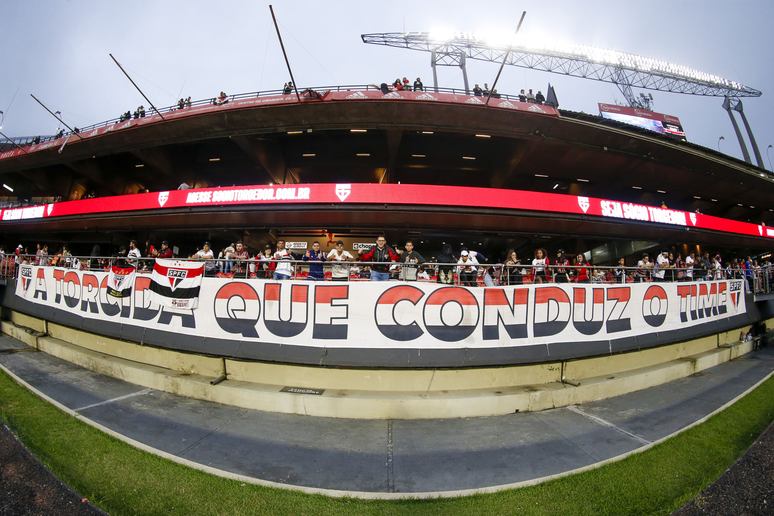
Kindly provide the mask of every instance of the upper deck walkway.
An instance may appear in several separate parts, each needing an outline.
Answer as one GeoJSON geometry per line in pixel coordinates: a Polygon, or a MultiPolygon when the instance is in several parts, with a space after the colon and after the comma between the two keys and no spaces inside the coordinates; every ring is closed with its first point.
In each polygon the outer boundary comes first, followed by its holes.
{"type": "Polygon", "coordinates": [[[499,94],[497,99],[465,94],[464,90],[441,88],[437,91],[392,90],[386,94],[373,85],[346,85],[342,86],[327,86],[299,91],[299,97],[294,92],[284,93],[282,89],[225,96],[224,101],[217,98],[200,100],[181,106],[161,107],[158,112],[150,111],[128,119],[118,118],[79,128],[77,132],[68,132],[53,136],[28,138],[20,142],[10,141],[16,148],[0,153],[0,161],[47,149],[61,147],[66,143],[153,124],[217,112],[271,106],[340,101],[408,101],[458,104],[524,111],[546,116],[559,117],[558,110],[548,105],[518,101],[518,96],[499,94]]]}

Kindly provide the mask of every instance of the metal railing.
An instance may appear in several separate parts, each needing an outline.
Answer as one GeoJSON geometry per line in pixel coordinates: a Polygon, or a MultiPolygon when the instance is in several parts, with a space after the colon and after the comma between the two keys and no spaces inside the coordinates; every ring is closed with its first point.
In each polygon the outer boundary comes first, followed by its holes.
{"type": "MultiPolygon", "coordinates": [[[[774,271],[771,265],[749,271],[726,268],[708,271],[702,268],[643,269],[635,267],[597,266],[534,266],[530,264],[507,265],[503,264],[473,263],[468,264],[427,262],[423,264],[407,264],[392,262],[283,260],[263,259],[259,256],[243,259],[199,259],[177,258],[182,261],[204,261],[205,276],[226,279],[273,279],[277,273],[290,280],[347,281],[369,281],[374,268],[386,270],[387,280],[398,281],[412,281],[470,286],[500,286],[551,283],[625,284],[637,282],[674,282],[740,279],[745,281],[747,291],[757,294],[774,293],[774,271]]],[[[108,271],[112,267],[135,267],[140,274],[151,274],[155,259],[146,257],[134,258],[123,256],[22,255],[9,254],[0,256],[0,278],[15,278],[19,263],[91,271],[108,271]]]]}
{"type": "MultiPolygon", "coordinates": [[[[194,107],[210,105],[225,105],[236,100],[268,96],[289,95],[295,95],[295,91],[286,94],[283,89],[267,90],[227,95],[224,101],[219,101],[219,96],[192,101],[181,107],[177,103],[170,106],[163,107],[158,110],[161,114],[182,110],[190,109],[194,107]]],[[[60,134],[41,136],[12,138],[0,141],[0,145],[9,145],[9,150],[16,145],[22,147],[45,143],[74,134],[74,132],[68,131],[60,134]]],[[[298,88],[299,94],[308,89],[319,92],[332,91],[380,91],[380,87],[373,84],[365,85],[342,85],[305,88],[298,88]]],[[[84,133],[94,129],[124,122],[128,120],[122,116],[87,126],[78,128],[78,133],[84,133]]],[[[436,92],[465,95],[472,95],[472,89],[468,94],[464,89],[439,87],[436,92]]],[[[157,113],[153,108],[148,108],[143,115],[135,111],[128,111],[131,115],[130,119],[136,119],[151,116],[157,113]]],[[[504,94],[498,93],[499,99],[519,101],[519,95],[504,94]]],[[[430,92],[435,92],[436,88],[426,86],[423,91],[430,92]]],[[[392,83],[387,85],[393,91],[392,83]]],[[[407,87],[404,91],[414,91],[407,87]]]]}

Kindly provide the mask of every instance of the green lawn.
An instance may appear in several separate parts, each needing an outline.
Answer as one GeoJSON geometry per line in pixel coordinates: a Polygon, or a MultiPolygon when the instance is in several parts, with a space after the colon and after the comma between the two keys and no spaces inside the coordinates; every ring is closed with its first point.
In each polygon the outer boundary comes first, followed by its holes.
{"type": "Polygon", "coordinates": [[[752,444],[774,419],[774,378],[769,379],[736,404],[702,424],[644,452],[594,470],[534,486],[491,494],[449,499],[384,501],[333,498],[259,486],[224,479],[192,469],[138,450],[79,421],[37,397],[0,371],[0,417],[41,461],[73,488],[112,515],[246,515],[285,514],[289,515],[444,514],[593,515],[668,514],[706,487],[752,444]]]}

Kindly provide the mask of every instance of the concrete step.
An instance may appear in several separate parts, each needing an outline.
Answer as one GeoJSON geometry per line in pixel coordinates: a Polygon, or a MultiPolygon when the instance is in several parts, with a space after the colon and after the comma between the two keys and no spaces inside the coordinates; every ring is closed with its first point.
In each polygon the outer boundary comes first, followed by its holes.
{"type": "MultiPolygon", "coordinates": [[[[223,372],[216,366],[222,359],[194,356],[185,360],[200,360],[205,365],[184,370],[145,363],[87,348],[3,320],[2,331],[42,351],[85,368],[138,385],[178,395],[246,408],[275,412],[326,417],[365,419],[428,419],[501,415],[518,412],[543,410],[594,401],[644,389],[672,381],[728,361],[752,350],[752,342],[720,347],[657,364],[582,378],[569,378],[569,383],[563,383],[558,376],[555,381],[540,383],[465,389],[464,381],[458,388],[431,389],[432,379],[424,390],[331,388],[327,386],[293,385],[229,379],[216,384],[211,383],[223,372]]],[[[129,343],[119,343],[132,351],[123,353],[139,359],[159,353],[176,353],[129,343]]],[[[115,352],[116,344],[103,342],[104,349],[115,352]]],[[[92,336],[99,342],[105,340],[97,336],[92,336]]],[[[424,377],[428,371],[418,371],[424,377]]]]}

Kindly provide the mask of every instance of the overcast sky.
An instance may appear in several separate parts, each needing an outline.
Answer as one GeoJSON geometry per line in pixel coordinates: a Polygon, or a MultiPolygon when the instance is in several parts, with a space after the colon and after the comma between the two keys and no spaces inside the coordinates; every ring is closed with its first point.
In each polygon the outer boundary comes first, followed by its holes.
{"type": "MultiPolygon", "coordinates": [[[[163,1],[30,0],[4,3],[0,17],[0,38],[3,56],[0,77],[0,110],[6,112],[1,131],[10,137],[54,134],[59,123],[30,97],[31,92],[53,111],[60,110],[67,124],[82,127],[118,116],[146,103],[110,59],[111,52],[158,107],[172,105],[179,97],[211,98],[223,89],[230,94],[280,88],[288,76],[266,2],[163,1]]],[[[422,78],[426,85],[432,83],[429,53],[362,44],[361,33],[446,30],[476,33],[514,31],[523,10],[528,11],[521,31],[525,37],[546,38],[626,52],[678,64],[738,82],[763,92],[763,97],[744,99],[744,108],[768,169],[767,149],[774,141],[774,68],[771,64],[774,50],[774,1],[665,1],[629,2],[591,1],[499,2],[451,1],[332,2],[298,1],[273,3],[298,86],[392,82],[397,77],[422,78]]],[[[654,111],[679,116],[690,141],[717,150],[720,135],[720,151],[739,158],[743,157],[721,98],[654,92],[654,111]]],[[[625,100],[615,85],[507,66],[497,87],[501,93],[517,93],[522,87],[546,91],[547,82],[554,84],[561,108],[598,114],[597,104],[625,100]]],[[[471,83],[492,83],[499,65],[469,60],[468,73],[471,83]]],[[[460,68],[439,68],[439,84],[448,87],[464,87],[460,68]]],[[[774,148],[768,154],[774,160],[774,148]]]]}

